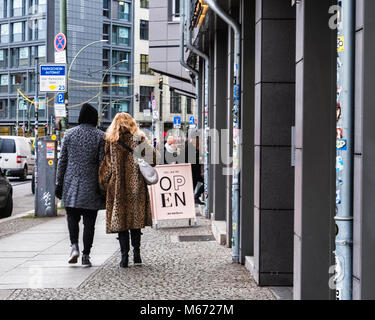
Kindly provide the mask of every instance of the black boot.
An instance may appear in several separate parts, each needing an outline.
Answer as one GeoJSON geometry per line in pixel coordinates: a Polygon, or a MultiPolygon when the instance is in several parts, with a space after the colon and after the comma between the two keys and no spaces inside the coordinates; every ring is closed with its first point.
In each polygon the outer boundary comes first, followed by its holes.
{"type": "Polygon", "coordinates": [[[142,262],[140,252],[141,234],[141,230],[139,229],[133,229],[135,230],[131,230],[131,240],[133,248],[133,252],[134,264],[142,264],[142,262]]]}
{"type": "Polygon", "coordinates": [[[90,261],[90,258],[88,254],[83,254],[82,257],[82,265],[86,266],[91,267],[92,265],[90,261]]]}
{"type": "Polygon", "coordinates": [[[74,243],[76,244],[72,244],[71,247],[72,248],[70,256],[68,262],[69,264],[73,264],[77,263],[78,258],[80,254],[79,251],[78,243],[74,243]]]}
{"type": "Polygon", "coordinates": [[[127,268],[128,266],[128,253],[123,253],[125,254],[122,254],[121,262],[120,263],[120,267],[123,268],[127,268]]]}
{"type": "Polygon", "coordinates": [[[127,229],[126,231],[120,232],[119,231],[118,238],[120,243],[121,255],[122,259],[121,257],[120,267],[125,268],[129,267],[128,266],[128,254],[130,249],[129,242],[129,232],[127,229]]]}

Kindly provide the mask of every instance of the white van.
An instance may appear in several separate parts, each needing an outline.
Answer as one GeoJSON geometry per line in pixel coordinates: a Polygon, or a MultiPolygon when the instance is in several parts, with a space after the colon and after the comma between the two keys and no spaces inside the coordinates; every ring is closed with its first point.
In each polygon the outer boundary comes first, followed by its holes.
{"type": "Polygon", "coordinates": [[[19,177],[23,180],[27,180],[27,175],[32,174],[35,164],[35,152],[32,143],[30,139],[24,137],[12,136],[0,136],[0,167],[5,171],[7,176],[15,177],[19,177]]]}

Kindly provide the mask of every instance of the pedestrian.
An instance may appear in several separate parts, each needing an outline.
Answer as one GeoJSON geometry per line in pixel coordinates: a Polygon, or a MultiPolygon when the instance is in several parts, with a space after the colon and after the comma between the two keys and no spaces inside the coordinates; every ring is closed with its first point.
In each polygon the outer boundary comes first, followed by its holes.
{"type": "Polygon", "coordinates": [[[194,196],[195,200],[195,204],[204,205],[204,204],[200,199],[200,197],[204,191],[204,179],[202,175],[202,166],[201,162],[200,151],[199,136],[194,136],[194,137],[186,141],[183,153],[185,157],[185,163],[189,163],[191,164],[193,183],[193,189],[195,190],[198,183],[199,182],[203,183],[202,184],[194,196]]]}
{"type": "Polygon", "coordinates": [[[164,146],[164,163],[167,164],[173,164],[177,162],[178,152],[177,146],[176,146],[174,137],[172,136],[168,136],[167,141],[164,146]]]}
{"type": "Polygon", "coordinates": [[[68,226],[71,244],[71,253],[68,262],[72,264],[77,263],[80,254],[79,249],[79,223],[82,215],[84,224],[83,237],[83,242],[84,248],[82,254],[82,265],[91,266],[90,257],[90,253],[94,238],[95,226],[98,210],[103,209],[105,206],[103,198],[100,193],[98,182],[98,170],[100,163],[104,156],[104,132],[96,128],[98,120],[98,112],[91,104],[84,104],[81,108],[78,121],[79,125],[66,131],[64,137],[57,169],[56,186],[56,197],[63,200],[66,209],[68,226]]]}
{"type": "Polygon", "coordinates": [[[105,156],[99,170],[99,181],[101,190],[106,194],[106,233],[118,233],[118,237],[121,251],[121,260],[120,267],[124,268],[128,267],[128,256],[130,248],[129,241],[129,231],[131,238],[131,243],[133,247],[133,252],[134,264],[142,264],[140,252],[141,240],[141,230],[147,226],[152,226],[152,221],[150,199],[147,185],[139,169],[138,163],[134,155],[139,148],[143,149],[146,156],[145,160],[151,164],[155,164],[157,160],[157,153],[152,144],[148,143],[144,134],[137,128],[136,121],[128,113],[118,113],[105,134],[105,156]],[[150,154],[152,159],[148,159],[150,154]]]}

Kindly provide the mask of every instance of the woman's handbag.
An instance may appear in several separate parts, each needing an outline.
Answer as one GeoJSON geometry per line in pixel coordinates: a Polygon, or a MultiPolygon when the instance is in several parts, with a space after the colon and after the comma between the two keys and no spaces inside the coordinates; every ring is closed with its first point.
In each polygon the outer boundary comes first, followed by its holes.
{"type": "MultiPolygon", "coordinates": [[[[143,159],[137,158],[140,171],[147,185],[152,185],[156,184],[159,180],[158,174],[156,170],[148,163],[143,159]]],[[[122,146],[122,147],[126,149],[134,155],[134,150],[133,150],[129,147],[123,143],[118,141],[118,144],[122,146]]]]}

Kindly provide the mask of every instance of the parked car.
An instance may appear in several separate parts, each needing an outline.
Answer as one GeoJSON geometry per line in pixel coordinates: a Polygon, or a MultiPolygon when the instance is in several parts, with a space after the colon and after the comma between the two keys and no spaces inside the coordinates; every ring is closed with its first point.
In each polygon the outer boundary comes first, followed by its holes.
{"type": "Polygon", "coordinates": [[[32,194],[35,194],[35,169],[32,174],[31,187],[32,194]]]}
{"type": "Polygon", "coordinates": [[[10,217],[12,213],[13,209],[13,199],[12,197],[13,191],[12,187],[7,178],[3,169],[0,169],[0,219],[3,218],[10,217]]]}
{"type": "Polygon", "coordinates": [[[23,180],[27,180],[27,175],[32,174],[35,164],[35,152],[32,141],[28,138],[15,136],[0,136],[0,167],[5,170],[7,176],[15,177],[19,177],[23,180]]]}

